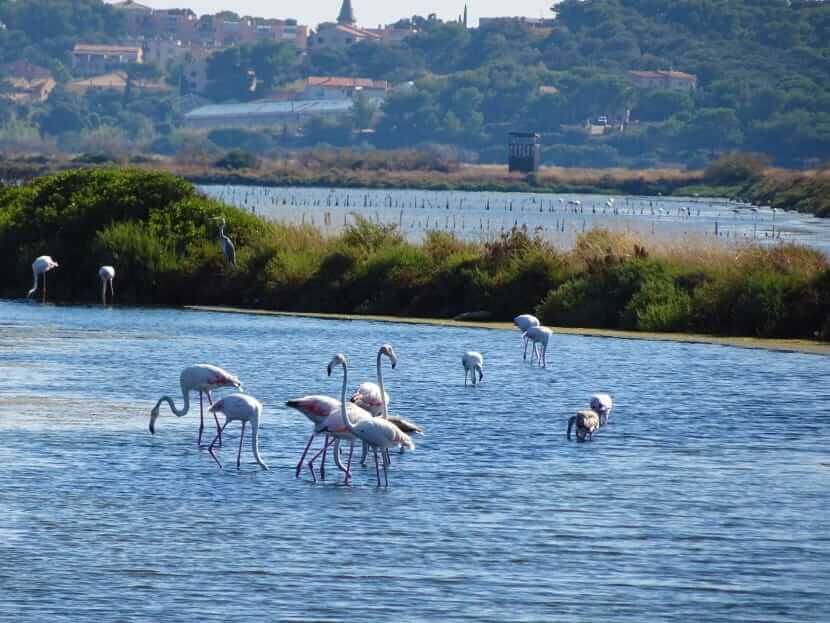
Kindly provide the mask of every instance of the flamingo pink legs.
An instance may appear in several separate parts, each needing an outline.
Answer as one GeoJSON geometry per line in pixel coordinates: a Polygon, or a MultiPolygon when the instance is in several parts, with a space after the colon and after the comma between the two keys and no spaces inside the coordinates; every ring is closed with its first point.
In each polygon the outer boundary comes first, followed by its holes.
{"type": "MultiPolygon", "coordinates": [[[[214,452],[214,447],[218,439],[221,440],[221,435],[227,425],[227,421],[226,423],[218,427],[217,435],[214,438],[208,448],[210,454],[217,463],[217,464],[221,470],[223,467],[219,459],[214,452]]],[[[237,459],[237,468],[241,470],[241,455],[244,437],[246,421],[243,420],[237,459]]],[[[221,448],[221,441],[220,446],[221,448]]]]}
{"type": "MultiPolygon", "coordinates": [[[[197,443],[198,447],[202,448],[202,436],[204,428],[203,403],[203,393],[206,393],[210,405],[213,405],[212,397],[210,391],[204,392],[200,390],[199,392],[200,404],[200,425],[197,443]]],[[[222,447],[222,439],[221,434],[224,428],[219,422],[218,416],[214,411],[214,416],[218,433],[219,447],[222,447]]]]}
{"type": "Polygon", "coordinates": [[[297,478],[299,478],[303,463],[305,458],[314,439],[316,435],[313,431],[309,438],[304,450],[296,467],[295,476],[297,478]]]}

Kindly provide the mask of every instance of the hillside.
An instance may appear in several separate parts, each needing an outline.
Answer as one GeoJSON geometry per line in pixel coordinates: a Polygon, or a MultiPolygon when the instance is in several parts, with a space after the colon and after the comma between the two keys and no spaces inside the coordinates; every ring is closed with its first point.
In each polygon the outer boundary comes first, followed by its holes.
{"type": "Polygon", "coordinates": [[[62,88],[71,77],[70,49],[76,41],[112,42],[124,37],[123,22],[118,12],[96,0],[29,0],[25,3],[0,0],[0,65],[23,58],[50,69],[58,83],[47,102],[23,105],[0,100],[0,148],[33,151],[49,147],[75,152],[140,151],[213,157],[233,147],[267,155],[316,146],[399,148],[438,144],[459,158],[503,163],[507,131],[526,128],[543,133],[545,164],[594,167],[679,165],[700,168],[725,151],[766,152],[774,165],[812,168],[830,157],[830,6],[823,2],[695,0],[566,0],[557,5],[553,27],[533,28],[512,22],[475,29],[418,17],[402,21],[420,32],[396,44],[359,43],[343,50],[313,50],[288,63],[287,44],[257,44],[228,49],[210,60],[211,97],[218,102],[265,96],[300,78],[315,75],[363,77],[402,83],[414,81],[414,88],[391,91],[378,115],[362,111],[334,120],[313,119],[298,127],[283,125],[251,131],[197,132],[181,129],[187,103],[175,70],[167,73],[171,92],[91,90],[80,96],[62,88]],[[695,88],[654,88],[638,85],[629,72],[672,71],[695,77],[695,88]],[[238,76],[257,75],[258,91],[238,76]]]}

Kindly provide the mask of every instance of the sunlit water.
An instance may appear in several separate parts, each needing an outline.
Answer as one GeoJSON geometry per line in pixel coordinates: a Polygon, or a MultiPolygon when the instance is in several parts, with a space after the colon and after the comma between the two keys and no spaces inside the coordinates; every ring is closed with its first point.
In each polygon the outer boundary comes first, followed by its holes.
{"type": "Polygon", "coordinates": [[[447,231],[465,240],[478,241],[492,240],[516,227],[565,247],[570,249],[579,233],[598,227],[629,233],[649,240],[698,243],[702,240],[718,241],[723,244],[738,245],[754,242],[768,245],[792,242],[807,244],[830,254],[830,219],[715,199],[686,197],[647,197],[595,195],[403,190],[390,190],[228,186],[202,186],[199,190],[210,196],[280,222],[313,225],[331,234],[341,231],[358,214],[375,222],[394,225],[411,241],[421,240],[427,231],[447,231]]]}
{"type": "Polygon", "coordinates": [[[0,302],[0,515],[0,619],[12,621],[279,621],[296,620],[391,621],[830,621],[830,425],[828,413],[830,358],[699,345],[556,336],[549,351],[550,367],[544,371],[522,362],[518,332],[195,313],[184,311],[60,307],[0,302]],[[374,353],[384,340],[394,344],[400,367],[386,375],[394,411],[427,427],[415,453],[393,457],[389,489],[376,489],[373,469],[357,468],[352,488],[328,482],[314,485],[306,471],[298,481],[293,470],[311,425],[282,404],[288,398],[315,392],[338,394],[340,378],[327,379],[324,366],[337,350],[350,355],[352,386],[374,377],[374,353]],[[246,444],[241,472],[234,465],[239,426],[229,427],[221,472],[205,451],[196,448],[197,415],[175,418],[164,410],[155,437],[147,431],[148,412],[161,393],[175,394],[182,366],[208,361],[232,370],[266,406],[261,451],[272,470],[259,471],[246,444]],[[596,391],[610,391],[616,402],[610,425],[587,444],[565,440],[566,419],[596,391]],[[467,349],[479,349],[486,358],[484,382],[477,388],[464,387],[460,356],[467,349]]]}

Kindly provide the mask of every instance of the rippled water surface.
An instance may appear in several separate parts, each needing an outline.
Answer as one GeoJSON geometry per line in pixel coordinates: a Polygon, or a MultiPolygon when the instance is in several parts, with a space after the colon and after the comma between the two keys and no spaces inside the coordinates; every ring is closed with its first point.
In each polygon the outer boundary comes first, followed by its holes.
{"type": "Polygon", "coordinates": [[[278,620],[409,621],[828,621],[830,576],[830,414],[830,358],[700,345],[554,336],[547,371],[522,363],[518,332],[156,310],[77,308],[0,302],[0,514],[0,619],[12,621],[223,621],[278,620]],[[398,370],[386,372],[393,410],[427,427],[413,454],[394,455],[388,490],[376,489],[373,470],[357,468],[353,485],[313,484],[307,472],[297,481],[292,471],[311,427],[307,421],[283,406],[285,399],[309,393],[337,394],[340,379],[327,379],[324,366],[336,350],[349,353],[353,386],[374,376],[374,353],[384,340],[394,344],[400,359],[398,370]],[[164,410],[154,437],[147,430],[148,412],[160,394],[177,392],[180,368],[202,361],[232,370],[266,406],[260,449],[272,470],[258,471],[246,444],[241,472],[233,464],[239,426],[229,426],[222,472],[196,443],[197,415],[176,418],[164,410]],[[617,402],[608,427],[586,444],[565,441],[566,419],[596,391],[610,391],[617,402]],[[460,355],[476,348],[486,357],[484,382],[478,388],[464,387],[460,355]]]}
{"type": "Polygon", "coordinates": [[[598,227],[629,233],[648,240],[679,242],[683,240],[698,245],[707,240],[729,245],[740,245],[752,242],[761,244],[800,243],[812,246],[830,255],[830,220],[799,213],[741,204],[722,199],[683,197],[657,197],[488,192],[306,188],[286,187],[257,187],[224,185],[199,187],[205,194],[280,222],[313,225],[328,233],[337,233],[358,214],[373,221],[396,226],[409,240],[421,240],[427,231],[448,231],[463,239],[474,241],[490,241],[514,227],[523,228],[564,248],[570,248],[580,233],[598,227]]]}

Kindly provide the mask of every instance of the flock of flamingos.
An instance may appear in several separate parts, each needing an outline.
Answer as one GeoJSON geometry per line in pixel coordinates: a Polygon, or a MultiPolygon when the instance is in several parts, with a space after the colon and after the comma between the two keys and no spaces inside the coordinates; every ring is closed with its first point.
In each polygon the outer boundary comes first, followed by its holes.
{"type": "MultiPolygon", "coordinates": [[[[340,400],[324,395],[313,395],[287,401],[286,405],[300,412],[311,421],[313,428],[296,468],[295,476],[299,478],[306,458],[315,439],[322,436],[322,448],[307,462],[313,481],[317,481],[313,463],[320,458],[319,476],[324,481],[326,456],[331,447],[335,466],[344,473],[344,485],[352,481],[351,463],[355,443],[362,443],[361,465],[365,465],[370,449],[373,453],[378,487],[381,487],[381,465],[383,473],[383,486],[388,486],[388,471],[391,449],[416,449],[411,436],[425,431],[417,424],[402,417],[390,415],[388,409],[390,398],[384,387],[382,359],[387,357],[393,370],[397,364],[397,357],[391,344],[384,344],[378,351],[376,364],[377,382],[362,383],[347,402],[348,374],[348,361],[345,355],[338,353],[328,363],[327,372],[330,377],[338,367],[342,367],[342,382],[340,400]],[[347,463],[343,464],[340,446],[343,441],[349,442],[347,463]]],[[[221,469],[222,464],[215,450],[222,445],[222,434],[230,422],[239,421],[242,427],[237,458],[237,468],[241,467],[241,457],[246,425],[250,424],[252,452],[256,463],[264,469],[269,469],[259,453],[258,436],[263,408],[262,403],[244,391],[238,377],[216,366],[203,364],[186,367],[180,376],[183,405],[180,410],[169,396],[162,396],[150,412],[149,431],[154,434],[162,403],[166,402],[175,416],[182,417],[190,411],[190,393],[199,393],[200,424],[197,442],[201,448],[204,428],[204,397],[209,401],[208,411],[214,415],[217,432],[208,447],[209,452],[221,469]],[[234,388],[240,390],[214,402],[212,392],[222,388],[234,388]],[[226,420],[220,425],[218,414],[223,414],[226,420]]],[[[577,440],[591,439],[593,434],[607,423],[613,404],[608,394],[596,394],[590,398],[590,408],[579,412],[568,420],[567,435],[569,440],[574,426],[577,440]]],[[[514,324],[522,331],[523,359],[527,359],[527,346],[532,343],[531,366],[537,357],[540,366],[546,366],[546,350],[553,331],[542,326],[537,318],[527,313],[514,318],[514,324]]],[[[469,351],[462,356],[466,385],[470,376],[473,387],[483,379],[484,358],[480,352],[469,351]]],[[[34,286],[28,293],[29,298],[37,291],[39,277],[42,278],[42,297],[46,301],[46,273],[60,265],[49,256],[40,256],[33,263],[34,286]]],[[[112,298],[115,269],[111,266],[102,266],[99,270],[102,286],[102,303],[106,306],[108,289],[112,298]]],[[[224,218],[221,225],[220,246],[229,262],[235,262],[235,251],[232,243],[224,233],[224,218]]]]}

